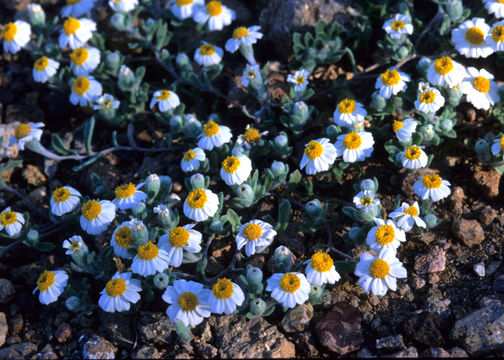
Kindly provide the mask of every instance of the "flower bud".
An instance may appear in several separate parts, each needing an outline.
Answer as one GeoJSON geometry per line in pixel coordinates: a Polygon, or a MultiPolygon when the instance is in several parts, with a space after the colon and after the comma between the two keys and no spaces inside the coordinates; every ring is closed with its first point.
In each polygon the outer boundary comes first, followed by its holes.
{"type": "Polygon", "coordinates": [[[438,218],[433,214],[427,214],[423,219],[427,226],[427,228],[431,229],[435,227],[438,223],[438,218]]]}
{"type": "Polygon", "coordinates": [[[197,174],[193,174],[190,178],[190,183],[193,189],[204,189],[205,187],[205,176],[199,173],[195,173],[197,174]]]}
{"type": "Polygon", "coordinates": [[[119,69],[118,76],[118,81],[117,83],[119,88],[123,91],[133,91],[136,86],[137,79],[136,79],[135,75],[131,69],[125,65],[121,65],[119,69]]]}
{"type": "Polygon", "coordinates": [[[370,106],[378,111],[382,111],[385,107],[387,103],[386,99],[381,96],[378,91],[375,91],[371,96],[372,100],[370,106]]]}
{"type": "Polygon", "coordinates": [[[176,116],[172,116],[169,121],[170,129],[172,132],[176,132],[183,128],[183,126],[184,126],[182,117],[179,115],[174,115],[176,116]]]}
{"type": "Polygon", "coordinates": [[[156,206],[153,210],[153,212],[157,214],[157,217],[160,223],[164,226],[171,229],[176,227],[176,225],[178,222],[178,216],[176,216],[172,210],[167,206],[163,204],[156,206]]]}
{"type": "Polygon", "coordinates": [[[434,137],[435,133],[434,128],[432,124],[425,124],[427,125],[423,125],[420,129],[420,132],[423,136],[426,141],[431,141],[434,137]]]}
{"type": "Polygon", "coordinates": [[[440,125],[440,129],[444,132],[448,132],[452,130],[453,128],[453,123],[451,119],[445,119],[441,121],[440,125]]]}
{"type": "Polygon", "coordinates": [[[80,310],[82,303],[79,297],[75,296],[70,296],[65,302],[65,306],[69,311],[76,312],[80,310]]]}
{"type": "Polygon", "coordinates": [[[39,240],[39,233],[38,231],[34,229],[30,229],[26,235],[27,240],[32,244],[34,244],[38,242],[39,240]]]}
{"type": "Polygon", "coordinates": [[[375,192],[377,191],[375,182],[371,179],[363,179],[365,180],[361,181],[360,186],[361,191],[368,190],[375,192]]]}
{"type": "Polygon", "coordinates": [[[214,234],[220,234],[222,233],[224,228],[223,223],[219,220],[215,220],[217,221],[213,221],[210,225],[210,231],[214,234]]]}
{"type": "Polygon", "coordinates": [[[359,239],[360,235],[361,232],[359,227],[353,227],[349,230],[348,234],[349,238],[353,241],[355,242],[359,239]]]}
{"type": "Polygon", "coordinates": [[[266,302],[260,298],[255,298],[257,299],[253,299],[250,303],[250,312],[255,315],[257,316],[261,316],[265,312],[266,308],[266,302]]]}
{"type": "Polygon", "coordinates": [[[148,231],[146,227],[142,221],[137,219],[133,219],[129,221],[129,226],[131,230],[132,235],[135,241],[136,245],[145,245],[149,240],[149,235],[148,231]]]}
{"type": "Polygon", "coordinates": [[[446,3],[446,12],[450,19],[452,23],[457,23],[463,14],[464,8],[461,0],[448,0],[446,3]]]}
{"type": "Polygon", "coordinates": [[[323,290],[322,287],[321,287],[317,285],[311,284],[309,296],[310,300],[320,298],[322,294],[323,290]]]}
{"type": "Polygon", "coordinates": [[[160,182],[160,191],[161,191],[165,194],[169,194],[171,191],[173,184],[171,177],[166,175],[161,175],[163,176],[159,176],[160,182]]]}
{"type": "Polygon", "coordinates": [[[301,101],[294,103],[293,112],[293,116],[291,116],[291,119],[294,123],[295,124],[299,126],[304,125],[308,119],[310,114],[308,106],[302,101],[301,101]]]}
{"type": "Polygon", "coordinates": [[[167,288],[169,284],[169,276],[162,272],[159,272],[154,276],[153,281],[154,284],[158,289],[163,290],[167,288]]]}
{"type": "Polygon", "coordinates": [[[325,132],[328,137],[333,139],[337,137],[339,134],[338,128],[333,124],[327,127],[325,132]]]}
{"type": "Polygon", "coordinates": [[[247,200],[251,202],[253,202],[255,198],[254,190],[253,190],[251,186],[245,183],[244,183],[240,185],[239,185],[236,191],[237,196],[241,199],[247,200]]]}
{"type": "Polygon", "coordinates": [[[121,65],[121,57],[119,51],[114,51],[116,52],[110,52],[106,55],[105,60],[105,67],[109,73],[114,74],[118,72],[119,68],[121,65]]]}
{"type": "Polygon", "coordinates": [[[127,29],[127,23],[126,18],[124,14],[120,12],[115,12],[110,19],[110,24],[115,28],[120,31],[123,31],[127,29]]]}
{"type": "Polygon", "coordinates": [[[274,161],[271,166],[271,170],[274,176],[277,177],[277,178],[282,176],[285,175],[286,171],[288,171],[286,166],[283,162],[279,161],[274,161]]]}
{"type": "Polygon", "coordinates": [[[401,60],[407,57],[409,53],[409,49],[405,46],[402,46],[398,49],[397,54],[400,60],[401,60]]]}
{"type": "Polygon", "coordinates": [[[198,136],[202,131],[202,124],[193,114],[190,114],[186,115],[186,123],[184,128],[183,129],[184,132],[187,137],[194,138],[198,136]]]}
{"type": "Polygon", "coordinates": [[[132,214],[135,218],[142,219],[142,220],[146,218],[147,214],[147,211],[145,203],[141,202],[134,204],[133,208],[132,209],[132,214]]]}
{"type": "Polygon", "coordinates": [[[281,133],[275,137],[274,142],[275,146],[279,148],[283,148],[287,146],[288,146],[288,138],[286,134],[285,133],[281,133]]]}
{"type": "Polygon", "coordinates": [[[490,151],[490,147],[488,143],[485,139],[478,139],[475,144],[475,150],[477,154],[479,161],[486,162],[490,161],[491,157],[490,151]]]}
{"type": "Polygon", "coordinates": [[[321,205],[320,201],[318,199],[314,199],[306,203],[304,208],[310,218],[314,220],[314,221],[318,221],[324,214],[324,209],[321,205]]]}
{"type": "Polygon", "coordinates": [[[177,55],[175,61],[177,65],[178,66],[182,69],[187,71],[188,70],[192,70],[192,65],[190,60],[188,56],[184,53],[180,53],[178,54],[177,55]]]}
{"type": "Polygon", "coordinates": [[[431,63],[431,61],[430,59],[426,57],[422,57],[418,62],[416,68],[417,66],[417,70],[423,75],[426,76],[427,74],[428,69],[431,63]]]}
{"type": "Polygon", "coordinates": [[[246,276],[248,291],[254,294],[259,294],[263,291],[264,287],[262,282],[263,278],[263,274],[261,270],[259,268],[255,267],[249,267],[248,266],[246,276]]]}
{"type": "Polygon", "coordinates": [[[284,272],[288,272],[290,269],[293,263],[293,257],[292,253],[287,247],[282,245],[277,248],[274,252],[275,266],[275,271],[283,273],[284,272]]]}
{"type": "Polygon", "coordinates": [[[457,87],[448,89],[448,101],[449,105],[453,106],[453,107],[457,106],[460,102],[463,95],[461,91],[459,86],[457,87]]]}
{"type": "Polygon", "coordinates": [[[160,190],[161,184],[159,176],[156,174],[152,174],[147,177],[147,179],[142,187],[147,194],[148,196],[148,200],[151,201],[157,196],[160,190]]]}
{"type": "Polygon", "coordinates": [[[27,5],[27,9],[29,21],[33,26],[41,26],[45,25],[46,15],[44,11],[40,5],[38,4],[32,3],[34,4],[29,4],[27,5]]]}

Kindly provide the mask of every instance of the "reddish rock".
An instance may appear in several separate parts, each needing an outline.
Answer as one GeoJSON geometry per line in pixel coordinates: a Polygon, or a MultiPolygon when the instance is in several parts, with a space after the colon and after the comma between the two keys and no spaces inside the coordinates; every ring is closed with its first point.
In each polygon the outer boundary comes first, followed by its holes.
{"type": "Polygon", "coordinates": [[[420,254],[415,257],[414,266],[415,272],[419,274],[423,274],[436,272],[440,272],[445,270],[446,262],[446,252],[450,247],[450,243],[445,243],[443,244],[437,244],[430,246],[425,254],[420,254]]]}
{"type": "Polygon", "coordinates": [[[71,335],[72,331],[70,325],[64,322],[59,325],[59,326],[54,335],[55,335],[56,340],[61,343],[65,342],[71,335]]]}
{"type": "Polygon", "coordinates": [[[499,186],[501,175],[494,170],[487,171],[477,170],[473,175],[473,181],[481,190],[483,195],[487,200],[491,200],[495,198],[499,195],[499,186]]]}
{"type": "Polygon", "coordinates": [[[451,228],[451,232],[455,237],[469,247],[480,244],[485,238],[483,230],[480,224],[476,220],[458,219],[453,221],[451,228]]]}
{"type": "Polygon", "coordinates": [[[463,204],[465,197],[464,191],[461,187],[457,186],[455,187],[454,187],[453,191],[449,198],[451,204],[452,210],[456,215],[461,215],[463,212],[463,204]]]}

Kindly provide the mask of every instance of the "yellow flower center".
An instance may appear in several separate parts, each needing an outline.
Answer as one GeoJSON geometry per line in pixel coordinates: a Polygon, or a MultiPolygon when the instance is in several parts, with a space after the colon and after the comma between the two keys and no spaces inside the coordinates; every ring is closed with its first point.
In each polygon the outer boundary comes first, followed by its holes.
{"type": "Polygon", "coordinates": [[[255,79],[256,75],[256,73],[254,71],[250,70],[247,73],[247,77],[251,79],[255,79]]]}
{"type": "Polygon", "coordinates": [[[343,140],[343,144],[346,149],[356,149],[360,147],[362,143],[362,141],[361,137],[358,133],[352,132],[348,134],[347,134],[343,140]]]}
{"type": "Polygon", "coordinates": [[[427,175],[423,176],[422,181],[425,188],[429,189],[433,189],[438,188],[442,185],[442,181],[438,174],[432,174],[431,175],[427,175]]]}
{"type": "Polygon", "coordinates": [[[221,14],[222,12],[222,5],[220,1],[211,1],[207,4],[206,9],[208,15],[213,16],[217,16],[221,14]]]}
{"type": "Polygon", "coordinates": [[[209,122],[203,125],[203,134],[208,137],[214,136],[215,135],[219,132],[219,128],[218,124],[213,121],[209,121],[209,122]]]}
{"type": "Polygon", "coordinates": [[[185,162],[188,162],[195,158],[196,155],[195,152],[191,149],[184,153],[184,154],[183,158],[185,162]]]}
{"type": "Polygon", "coordinates": [[[485,39],[485,35],[483,31],[480,29],[476,27],[471,27],[473,28],[467,29],[465,35],[465,39],[471,44],[475,45],[479,45],[483,43],[485,39]]]}
{"type": "Polygon", "coordinates": [[[248,36],[249,34],[249,32],[247,28],[245,27],[237,27],[233,32],[233,33],[232,37],[235,39],[241,39],[248,36]]]}
{"type": "Polygon", "coordinates": [[[296,79],[296,83],[297,85],[301,85],[305,82],[305,78],[302,76],[298,76],[296,79]]]}
{"type": "Polygon", "coordinates": [[[80,3],[81,0],[66,0],[66,4],[68,5],[72,5],[78,3],[80,3]]]}
{"type": "Polygon", "coordinates": [[[405,153],[405,158],[409,160],[414,160],[418,159],[421,155],[421,149],[417,146],[412,146],[408,148],[407,149],[405,153]]]}
{"type": "Polygon", "coordinates": [[[239,158],[232,156],[228,156],[227,158],[223,160],[222,164],[222,168],[223,168],[225,172],[230,173],[234,173],[238,168],[240,164],[240,162],[239,158]]]}
{"type": "Polygon", "coordinates": [[[387,262],[381,259],[376,259],[371,263],[370,268],[370,273],[373,278],[378,278],[382,279],[386,277],[389,274],[390,268],[387,262]]]}
{"type": "Polygon", "coordinates": [[[89,200],[82,206],[81,210],[83,215],[86,219],[90,221],[97,218],[100,214],[102,209],[102,207],[100,203],[94,200],[89,200]]]}
{"type": "Polygon", "coordinates": [[[418,216],[419,213],[416,207],[412,206],[408,207],[404,212],[406,214],[412,216],[418,216]]]}
{"type": "Polygon", "coordinates": [[[193,191],[188,195],[187,202],[190,207],[194,209],[202,209],[205,204],[207,200],[207,196],[204,190],[202,189],[197,189],[193,191]]]}
{"type": "Polygon", "coordinates": [[[74,65],[79,66],[81,65],[87,60],[89,53],[87,49],[83,47],[82,47],[73,51],[70,55],[70,57],[74,65]]]}
{"type": "Polygon", "coordinates": [[[405,23],[403,21],[399,20],[396,20],[392,22],[391,26],[393,30],[397,31],[403,29],[405,27],[405,23]]]}
{"type": "Polygon", "coordinates": [[[393,86],[398,84],[400,80],[400,76],[398,71],[395,69],[389,69],[380,75],[382,83],[387,86],[393,86]]]}
{"type": "Polygon", "coordinates": [[[503,3],[504,5],[504,0],[497,0],[498,3],[503,3]]]}
{"type": "Polygon", "coordinates": [[[434,69],[437,73],[441,75],[445,75],[450,72],[453,68],[453,64],[452,60],[448,57],[443,57],[436,59],[434,65],[434,69]]]}
{"type": "Polygon", "coordinates": [[[49,64],[48,58],[44,56],[40,58],[35,62],[34,67],[36,71],[43,71],[49,64]]]}
{"type": "Polygon", "coordinates": [[[43,292],[47,291],[55,282],[55,273],[47,270],[44,270],[44,271],[39,277],[37,281],[37,286],[40,291],[43,292]]]}
{"type": "Polygon", "coordinates": [[[319,142],[312,140],[306,147],[304,151],[306,155],[309,159],[313,160],[321,156],[323,152],[323,147],[319,142]]]}
{"type": "Polygon", "coordinates": [[[84,95],[88,90],[90,87],[90,81],[84,76],[80,77],[78,77],[73,83],[72,88],[75,93],[80,96],[84,95]]]}
{"type": "Polygon", "coordinates": [[[170,231],[169,237],[169,241],[172,247],[182,247],[187,245],[190,234],[187,230],[181,227],[177,227],[170,231]]]}
{"type": "Polygon", "coordinates": [[[28,136],[31,130],[31,126],[28,124],[21,124],[17,126],[15,130],[15,136],[18,140],[27,136],[28,136]]]}
{"type": "Polygon", "coordinates": [[[394,132],[396,132],[402,128],[404,127],[404,126],[403,122],[394,120],[392,126],[394,132]]]}
{"type": "Polygon", "coordinates": [[[125,248],[130,247],[133,243],[134,241],[131,230],[127,225],[120,227],[116,232],[114,238],[115,241],[120,247],[125,248]]]}
{"type": "Polygon", "coordinates": [[[226,278],[221,278],[212,286],[212,291],[215,297],[219,299],[227,299],[231,297],[233,293],[233,283],[229,280],[226,278]]]}
{"type": "Polygon", "coordinates": [[[9,210],[1,213],[0,218],[0,224],[4,227],[13,224],[17,222],[17,217],[15,212],[11,210],[9,210]]]}
{"type": "Polygon", "coordinates": [[[53,193],[53,201],[56,203],[60,203],[66,201],[70,196],[71,195],[69,190],[64,187],[60,187],[60,188],[55,189],[53,193]]]}
{"type": "Polygon", "coordinates": [[[339,113],[344,114],[352,114],[356,107],[355,101],[347,98],[343,100],[338,104],[338,109],[339,113]]]}
{"type": "Polygon", "coordinates": [[[179,6],[183,6],[192,4],[193,2],[193,0],[176,0],[176,4],[179,6]]]}
{"type": "Polygon", "coordinates": [[[503,152],[504,150],[504,136],[502,136],[500,140],[500,147],[503,152]]]}
{"type": "Polygon", "coordinates": [[[435,99],[435,94],[433,91],[429,90],[424,92],[420,95],[419,100],[422,103],[429,104],[433,102],[435,99]]]}
{"type": "Polygon", "coordinates": [[[253,223],[248,223],[244,228],[242,232],[243,236],[249,240],[252,241],[259,239],[262,234],[262,229],[260,225],[253,223]]]}
{"type": "Polygon", "coordinates": [[[488,93],[490,89],[491,85],[490,81],[487,79],[481,76],[478,76],[473,80],[473,84],[474,88],[480,92],[484,93],[488,93]]]}
{"type": "Polygon", "coordinates": [[[384,246],[391,243],[394,239],[395,237],[395,233],[394,228],[390,225],[381,225],[383,226],[379,226],[376,232],[376,241],[382,245],[384,246]]]}
{"type": "Polygon", "coordinates": [[[134,195],[136,191],[136,186],[131,183],[127,183],[129,184],[125,184],[115,187],[115,192],[116,198],[121,199],[128,198],[134,195]]]}
{"type": "Polygon", "coordinates": [[[204,44],[200,46],[199,51],[202,56],[209,56],[215,53],[215,47],[212,45],[206,44],[204,44]]]}
{"type": "Polygon", "coordinates": [[[186,312],[195,310],[196,308],[199,304],[197,297],[194,293],[190,292],[185,292],[180,295],[180,296],[178,300],[178,304],[182,310],[186,311],[186,312]]]}
{"type": "Polygon", "coordinates": [[[504,41],[504,26],[502,25],[497,25],[492,29],[491,34],[492,38],[495,42],[499,42],[504,41]]]}
{"type": "Polygon", "coordinates": [[[279,283],[280,287],[286,292],[291,293],[293,293],[300,288],[301,282],[299,278],[296,274],[290,273],[286,273],[288,274],[283,275],[279,283]]]}
{"type": "Polygon", "coordinates": [[[144,245],[140,245],[138,248],[138,256],[140,259],[149,261],[154,259],[158,256],[159,250],[156,245],[149,241],[148,243],[144,245]]]}
{"type": "Polygon", "coordinates": [[[106,294],[111,297],[117,297],[123,295],[126,291],[126,283],[123,279],[119,278],[116,278],[111,280],[107,282],[106,287],[106,294]]]}
{"type": "Polygon", "coordinates": [[[370,206],[374,201],[374,199],[370,197],[366,196],[365,196],[360,199],[360,201],[361,205],[366,206],[370,206]]]}
{"type": "Polygon", "coordinates": [[[80,251],[81,247],[81,243],[78,241],[74,241],[70,243],[70,250],[74,252],[76,252],[80,251]]]}
{"type": "Polygon", "coordinates": [[[156,99],[163,101],[168,100],[171,94],[169,90],[161,90],[161,95],[156,96],[156,99]]]}
{"type": "Polygon", "coordinates": [[[322,252],[317,252],[312,256],[311,261],[311,266],[315,271],[320,272],[325,272],[330,271],[333,265],[333,261],[331,257],[326,253],[322,252]]]}
{"type": "Polygon", "coordinates": [[[3,27],[2,31],[2,35],[3,39],[9,42],[13,41],[14,38],[17,33],[17,27],[15,23],[11,22],[10,22],[3,27]]]}
{"type": "Polygon", "coordinates": [[[259,143],[261,139],[261,136],[258,130],[254,128],[248,128],[245,132],[243,136],[243,137],[247,143],[251,144],[252,143],[259,143]]]}
{"type": "Polygon", "coordinates": [[[68,19],[66,19],[63,25],[63,28],[66,34],[68,35],[72,35],[80,28],[80,24],[79,20],[71,17],[68,17],[68,19]]]}

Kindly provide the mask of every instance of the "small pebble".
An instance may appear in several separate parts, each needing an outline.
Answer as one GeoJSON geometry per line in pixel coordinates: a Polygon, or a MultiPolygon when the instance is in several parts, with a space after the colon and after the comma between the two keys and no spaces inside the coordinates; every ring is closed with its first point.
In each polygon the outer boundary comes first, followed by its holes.
{"type": "Polygon", "coordinates": [[[480,277],[484,277],[485,275],[485,266],[483,262],[479,262],[479,263],[473,265],[473,269],[476,274],[480,277]]]}

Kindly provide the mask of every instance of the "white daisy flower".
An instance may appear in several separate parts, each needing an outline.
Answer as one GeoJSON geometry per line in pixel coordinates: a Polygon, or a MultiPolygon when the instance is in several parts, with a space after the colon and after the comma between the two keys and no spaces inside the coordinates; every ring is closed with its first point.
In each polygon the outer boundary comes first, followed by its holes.
{"type": "Polygon", "coordinates": [[[84,242],[81,236],[77,235],[74,235],[68,239],[63,241],[63,248],[68,250],[64,253],[67,255],[79,254],[79,253],[88,251],[88,247],[87,246],[84,242]]]}
{"type": "Polygon", "coordinates": [[[293,74],[289,74],[287,78],[287,82],[294,84],[294,88],[295,92],[303,92],[306,88],[309,82],[308,80],[309,72],[306,70],[302,69],[297,71],[293,74]]]}
{"type": "Polygon", "coordinates": [[[70,97],[70,102],[74,105],[86,106],[95,102],[102,94],[103,89],[100,83],[95,80],[93,76],[81,76],[73,80],[72,85],[72,91],[70,97]]]}
{"type": "Polygon", "coordinates": [[[85,18],[79,19],[69,16],[65,21],[61,32],[58,40],[60,48],[64,49],[67,45],[72,49],[76,49],[85,45],[86,42],[91,39],[93,31],[96,31],[96,23],[91,20],[85,18]]]}
{"type": "Polygon", "coordinates": [[[11,207],[6,207],[0,214],[0,231],[5,230],[6,233],[11,237],[17,236],[21,231],[25,220],[22,214],[11,210],[11,207]]]}
{"type": "Polygon", "coordinates": [[[271,297],[280,303],[285,307],[289,308],[293,308],[298,304],[304,304],[309,298],[309,294],[311,289],[310,284],[302,273],[293,272],[284,274],[278,273],[273,274],[267,281],[266,291],[271,291],[271,297]]]}
{"type": "Polygon", "coordinates": [[[409,16],[398,13],[393,18],[386,21],[382,27],[389,36],[393,39],[399,39],[405,34],[410,36],[413,32],[413,26],[411,23],[411,19],[409,16]]]}
{"type": "Polygon", "coordinates": [[[115,11],[126,12],[130,12],[130,11],[135,9],[136,6],[138,6],[138,0],[109,0],[108,3],[111,8],[115,11]]]}
{"type": "Polygon", "coordinates": [[[219,147],[231,140],[232,135],[230,128],[226,126],[220,125],[213,121],[209,121],[209,122],[203,125],[203,129],[202,133],[198,137],[198,147],[204,150],[211,150],[215,147],[219,147]]]}
{"type": "Polygon", "coordinates": [[[115,198],[112,202],[118,209],[123,210],[132,209],[137,203],[144,202],[147,198],[147,194],[139,190],[145,183],[141,183],[135,186],[133,183],[129,183],[115,187],[115,198]]]}
{"type": "Polygon", "coordinates": [[[496,156],[500,154],[502,152],[504,152],[504,134],[503,136],[495,138],[491,147],[491,151],[494,156],[496,156]]]}
{"type": "Polygon", "coordinates": [[[80,218],[80,224],[83,230],[89,234],[96,235],[102,233],[114,219],[116,214],[116,208],[113,203],[107,200],[98,201],[96,200],[88,200],[81,208],[82,214],[80,218]]]}
{"type": "Polygon", "coordinates": [[[428,81],[434,85],[439,86],[444,86],[452,88],[458,86],[466,76],[466,72],[464,66],[457,62],[453,61],[450,57],[444,56],[437,59],[431,62],[428,69],[427,76],[428,81]]]}
{"type": "Polygon", "coordinates": [[[201,162],[205,161],[206,157],[205,153],[201,148],[195,147],[197,148],[190,149],[186,152],[185,152],[181,161],[181,167],[182,171],[187,172],[193,171],[198,169],[201,162]]]}
{"type": "Polygon", "coordinates": [[[503,0],[482,0],[485,4],[485,8],[486,8],[489,14],[493,14],[497,18],[503,18],[504,16],[504,2],[501,1],[503,0]]]}
{"type": "Polygon", "coordinates": [[[423,150],[424,146],[412,145],[405,150],[401,155],[402,163],[403,167],[409,169],[417,169],[422,168],[427,166],[428,158],[427,154],[423,150]]]}
{"type": "Polygon", "coordinates": [[[362,161],[366,158],[372,155],[373,149],[374,141],[371,133],[365,132],[353,132],[352,132],[338,136],[335,146],[337,150],[337,156],[342,155],[344,161],[348,163],[352,163],[358,161],[362,161]]]}
{"type": "Polygon", "coordinates": [[[32,73],[35,82],[45,83],[48,79],[55,75],[60,65],[57,61],[50,59],[44,56],[40,57],[34,64],[32,73]]]}
{"type": "Polygon", "coordinates": [[[425,228],[426,226],[425,222],[418,216],[420,212],[419,206],[416,200],[412,206],[405,202],[404,201],[400,207],[389,214],[389,217],[395,220],[397,224],[397,226],[407,232],[411,230],[415,224],[419,227],[425,228]]]}
{"type": "Polygon", "coordinates": [[[61,270],[50,271],[48,270],[44,270],[39,277],[37,281],[37,286],[33,292],[34,293],[38,290],[40,291],[39,295],[39,299],[40,303],[47,305],[51,303],[56,301],[63,292],[67,284],[68,280],[68,276],[65,271],[61,270]]]}
{"type": "Polygon", "coordinates": [[[10,137],[9,146],[13,146],[16,142],[19,150],[24,150],[24,144],[33,140],[39,141],[41,137],[43,132],[41,128],[45,126],[42,122],[34,123],[30,123],[24,124],[20,124],[16,127],[15,131],[14,136],[10,137]]]}
{"type": "Polygon", "coordinates": [[[211,312],[217,314],[223,314],[230,315],[236,310],[237,306],[241,306],[245,299],[245,295],[240,287],[226,278],[219,278],[213,286],[208,298],[208,303],[210,306],[211,312]]]}
{"type": "Polygon", "coordinates": [[[447,181],[442,179],[439,175],[435,174],[422,176],[414,183],[413,187],[414,191],[421,199],[425,200],[430,198],[434,202],[438,201],[449,196],[451,192],[449,187],[451,184],[447,181]]]}
{"type": "Polygon", "coordinates": [[[465,56],[468,58],[477,58],[481,57],[485,58],[493,53],[493,49],[487,44],[486,38],[491,28],[486,24],[484,19],[475,17],[474,19],[464,21],[458,28],[452,30],[451,42],[455,43],[455,47],[460,54],[465,56]]]}
{"type": "Polygon", "coordinates": [[[418,92],[418,97],[415,102],[415,106],[418,111],[426,113],[434,113],[438,111],[444,105],[445,101],[444,97],[441,94],[438,89],[431,87],[427,87],[418,92]]]}
{"type": "Polygon", "coordinates": [[[131,249],[135,241],[134,240],[132,233],[130,221],[125,221],[118,226],[117,227],[112,234],[110,244],[113,247],[114,253],[117,256],[126,259],[132,259],[133,255],[127,250],[131,249]]]}
{"type": "Polygon", "coordinates": [[[262,136],[268,135],[268,131],[259,132],[259,130],[248,125],[247,124],[244,134],[240,135],[237,140],[237,144],[243,147],[248,150],[249,149],[256,145],[262,146],[264,143],[262,136]]]}
{"type": "Polygon", "coordinates": [[[187,197],[184,203],[183,211],[185,216],[192,220],[199,222],[199,221],[203,221],[211,217],[215,214],[218,209],[219,205],[219,200],[218,196],[208,189],[196,189],[191,192],[187,197]]]}
{"type": "Polygon", "coordinates": [[[380,201],[377,197],[376,199],[376,195],[373,191],[369,190],[364,190],[360,192],[353,198],[353,202],[360,211],[361,208],[365,212],[367,212],[373,208],[377,205],[380,205],[380,201]]]}
{"type": "Polygon", "coordinates": [[[62,7],[60,12],[62,17],[76,17],[76,18],[89,13],[94,6],[95,0],[66,0],[66,5],[62,7]]]}
{"type": "Polygon", "coordinates": [[[249,64],[244,70],[242,77],[242,85],[247,88],[250,82],[250,81],[254,80],[257,78],[261,79],[261,72],[259,66],[260,65],[255,64],[251,65],[249,64]]]}
{"type": "Polygon", "coordinates": [[[400,121],[394,120],[392,126],[392,128],[397,137],[399,141],[404,142],[405,142],[409,141],[412,135],[415,131],[418,123],[411,118],[407,118],[406,120],[400,121]]]}
{"type": "Polygon", "coordinates": [[[257,40],[262,38],[263,34],[259,32],[261,26],[252,26],[248,28],[242,26],[235,29],[234,30],[231,38],[225,43],[225,48],[228,52],[233,53],[239,49],[241,45],[247,46],[251,46],[257,42],[257,40]]]}
{"type": "Polygon", "coordinates": [[[203,43],[195,52],[194,59],[198,65],[203,66],[210,66],[218,64],[221,62],[223,56],[223,52],[222,48],[207,43],[203,43]]]}
{"type": "Polygon", "coordinates": [[[136,304],[141,298],[138,293],[142,291],[140,279],[133,279],[131,271],[122,273],[116,272],[110,281],[108,281],[104,289],[100,293],[101,295],[98,302],[99,306],[106,312],[124,311],[130,310],[130,303],[136,304]]]}
{"type": "Polygon", "coordinates": [[[230,25],[235,18],[235,12],[224,5],[219,1],[211,0],[206,6],[202,5],[195,7],[194,10],[193,20],[198,23],[203,24],[208,21],[208,29],[211,31],[222,30],[224,26],[230,25]]]}
{"type": "Polygon", "coordinates": [[[79,203],[81,195],[79,191],[69,186],[62,186],[54,190],[50,201],[51,209],[51,213],[57,216],[61,216],[67,213],[72,212],[79,203]]]}
{"type": "Polygon", "coordinates": [[[400,72],[395,68],[389,68],[377,78],[375,86],[376,89],[379,89],[379,95],[388,100],[392,95],[396,95],[400,92],[404,91],[407,87],[406,82],[410,82],[410,78],[406,73],[400,72]]]}
{"type": "Polygon", "coordinates": [[[277,234],[272,225],[260,220],[254,219],[242,225],[241,225],[235,240],[237,245],[237,249],[240,250],[245,246],[245,252],[247,256],[251,256],[257,253],[262,253],[272,242],[277,234]]]}
{"type": "Polygon", "coordinates": [[[375,296],[384,296],[389,288],[394,292],[397,288],[397,278],[407,278],[407,271],[396,256],[396,251],[392,248],[384,248],[379,254],[374,256],[369,253],[362,253],[360,256],[360,261],[356,266],[355,275],[359,276],[359,280],[358,282],[365,292],[371,291],[375,296]]]}
{"type": "Polygon", "coordinates": [[[193,16],[194,8],[198,6],[204,6],[204,0],[172,0],[170,10],[174,16],[181,20],[183,20],[193,16]]]}
{"type": "Polygon", "coordinates": [[[224,159],[221,164],[220,175],[224,182],[228,185],[237,185],[241,184],[247,180],[252,170],[252,166],[251,161],[247,156],[243,155],[237,156],[229,156],[224,159]]]}
{"type": "Polygon", "coordinates": [[[498,92],[498,87],[494,80],[494,76],[484,69],[478,70],[472,66],[467,69],[468,78],[467,76],[461,83],[461,92],[466,95],[466,99],[475,107],[479,109],[489,110],[496,102],[500,101],[500,96],[498,92]]]}
{"type": "Polygon", "coordinates": [[[80,47],[72,51],[70,55],[70,67],[76,76],[84,76],[96,69],[100,62],[100,52],[97,48],[91,47],[80,47]]]}
{"type": "Polygon", "coordinates": [[[138,246],[138,251],[134,258],[132,262],[131,267],[132,272],[140,275],[145,277],[156,274],[158,272],[162,272],[168,268],[168,262],[169,260],[167,252],[165,250],[161,249],[155,244],[149,241],[146,244],[138,246]]]}
{"type": "Polygon", "coordinates": [[[305,262],[307,264],[305,270],[307,280],[312,284],[319,286],[322,286],[327,283],[332,284],[340,280],[341,276],[335,269],[333,260],[328,253],[321,252],[316,252],[312,255],[311,259],[305,262]]]}
{"type": "Polygon", "coordinates": [[[493,50],[497,52],[500,51],[504,51],[504,21],[500,21],[492,25],[489,35],[486,39],[487,43],[493,50]]]}
{"type": "Polygon", "coordinates": [[[114,96],[110,94],[106,93],[105,93],[96,100],[96,104],[92,106],[94,110],[107,111],[118,108],[120,104],[120,101],[116,100],[114,96]]]}
{"type": "Polygon", "coordinates": [[[352,127],[363,122],[367,112],[364,108],[362,104],[346,97],[344,100],[340,101],[335,110],[333,114],[334,123],[339,126],[346,127],[352,127]]]}
{"type": "Polygon", "coordinates": [[[153,96],[150,103],[150,108],[153,109],[157,103],[159,111],[164,112],[175,108],[180,105],[180,101],[178,95],[172,91],[166,90],[159,90],[154,92],[153,96]]]}
{"type": "Polygon", "coordinates": [[[15,54],[22,48],[30,41],[31,33],[31,29],[30,25],[26,22],[21,20],[16,20],[15,22],[11,22],[4,25],[1,30],[1,36],[0,36],[3,40],[3,46],[4,52],[15,54]]]}
{"type": "Polygon", "coordinates": [[[390,220],[385,221],[381,219],[377,218],[375,220],[376,226],[372,227],[369,231],[366,238],[366,243],[372,250],[379,251],[383,248],[391,248],[395,250],[399,247],[401,242],[406,242],[406,236],[404,231],[396,227],[394,221],[390,220]]]}
{"type": "Polygon", "coordinates": [[[197,253],[201,252],[201,246],[202,234],[196,230],[192,230],[195,224],[187,224],[189,225],[175,227],[169,234],[164,234],[159,238],[158,247],[161,249],[165,250],[168,255],[168,265],[178,267],[182,264],[184,252],[184,250],[191,253],[197,253]]]}
{"type": "Polygon", "coordinates": [[[166,312],[173,324],[177,320],[181,321],[186,326],[195,326],[201,323],[203,319],[209,317],[211,313],[208,301],[210,291],[208,289],[204,289],[202,284],[192,281],[187,281],[182,279],[180,280],[175,280],[172,286],[168,286],[162,297],[163,301],[171,305],[167,308],[166,312]]]}
{"type": "Polygon", "coordinates": [[[300,169],[303,169],[306,165],[306,173],[310,175],[329,170],[329,168],[334,162],[337,156],[337,151],[334,145],[326,138],[321,138],[316,140],[312,140],[306,145],[302,159],[301,158],[300,169]]]}

